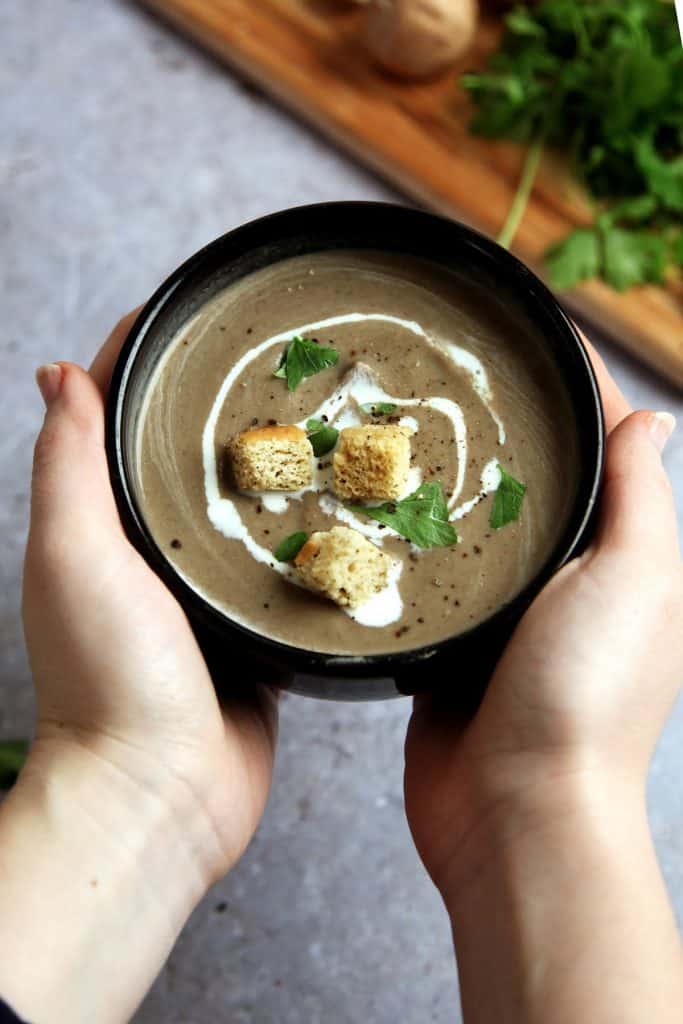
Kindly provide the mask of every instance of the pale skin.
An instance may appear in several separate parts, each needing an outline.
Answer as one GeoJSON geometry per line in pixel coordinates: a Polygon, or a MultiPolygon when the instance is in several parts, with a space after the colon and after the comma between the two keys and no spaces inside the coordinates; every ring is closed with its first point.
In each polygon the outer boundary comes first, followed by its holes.
{"type": "Polygon", "coordinates": [[[609,439],[599,534],[587,552],[556,575],[528,611],[499,663],[479,713],[464,726],[427,702],[416,707],[407,737],[406,808],[416,845],[450,912],[458,959],[464,1015],[467,1024],[571,1024],[584,1020],[596,1024],[672,1024],[683,1020],[683,959],[680,940],[656,860],[646,816],[645,787],[650,759],[683,677],[683,575],[671,488],[659,456],[672,422],[645,412],[633,414],[593,351],[602,389],[609,439]]]}
{"type": "MultiPolygon", "coordinates": [[[[406,807],[415,842],[452,918],[466,1024],[643,1024],[667,1024],[683,1020],[683,963],[680,941],[650,840],[643,797],[650,756],[683,677],[683,578],[672,497],[659,454],[674,424],[666,416],[630,410],[594,352],[610,433],[600,527],[592,548],[555,578],[531,607],[506,650],[478,713],[468,722],[424,699],[415,706],[406,744],[406,807]]],[[[233,867],[251,839],[264,808],[271,779],[276,731],[276,698],[262,687],[250,702],[219,707],[207,670],[181,609],[128,543],[122,531],[109,485],[103,447],[103,399],[116,353],[132,321],[127,317],[114,332],[88,373],[71,364],[52,364],[38,373],[48,409],[35,456],[31,526],[25,567],[24,620],[38,700],[36,739],[18,783],[0,809],[0,993],[32,1024],[118,1024],[129,1019],[158,972],[187,917],[212,883],[233,867]]]]}

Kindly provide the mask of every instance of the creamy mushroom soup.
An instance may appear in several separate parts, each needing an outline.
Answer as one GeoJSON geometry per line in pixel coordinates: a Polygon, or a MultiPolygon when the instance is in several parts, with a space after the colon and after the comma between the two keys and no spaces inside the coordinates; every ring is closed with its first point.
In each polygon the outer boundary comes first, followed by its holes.
{"type": "Polygon", "coordinates": [[[213,297],[175,337],[156,368],[146,395],[137,442],[138,491],[143,514],[156,543],[192,587],[227,615],[260,634],[306,649],[341,654],[373,654],[419,647],[470,629],[516,595],[547,560],[566,522],[575,494],[577,470],[576,423],[559,374],[533,333],[504,296],[479,289],[458,274],[410,257],[372,252],[336,251],[291,258],[249,275],[213,297]],[[396,423],[410,431],[411,461],[404,496],[384,509],[411,511],[400,502],[427,484],[438,484],[446,506],[437,517],[452,526],[453,543],[421,547],[333,492],[332,450],[314,460],[313,483],[296,492],[238,493],[226,468],[226,443],[242,430],[270,424],[297,424],[305,430],[311,419],[337,430],[365,423],[396,423]],[[393,568],[385,587],[359,608],[344,608],[302,587],[291,561],[279,561],[273,553],[285,538],[341,526],[351,527],[393,558],[393,568]],[[274,376],[294,336],[338,352],[338,360],[289,388],[287,378],[274,376]]]}

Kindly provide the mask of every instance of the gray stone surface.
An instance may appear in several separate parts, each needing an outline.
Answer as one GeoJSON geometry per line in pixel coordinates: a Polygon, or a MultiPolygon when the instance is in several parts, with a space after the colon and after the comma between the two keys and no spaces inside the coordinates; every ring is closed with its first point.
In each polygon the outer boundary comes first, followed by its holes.
{"type": "MultiPolygon", "coordinates": [[[[38,364],[57,357],[88,361],[119,314],[143,300],[170,269],[201,245],[242,221],[281,207],[323,199],[394,197],[382,184],[132,4],[119,0],[44,0],[39,6],[0,2],[0,201],[2,348],[0,462],[0,735],[24,734],[31,726],[32,696],[19,619],[20,568],[26,529],[31,447],[42,413],[31,375],[38,364]]],[[[214,1021],[284,1024],[457,1021],[459,1012],[447,921],[413,851],[401,804],[402,741],[409,708],[406,702],[357,706],[327,704],[291,697],[284,701],[276,783],[263,826],[240,866],[198,907],[154,989],[135,1018],[139,1024],[198,1024],[214,1021]]],[[[657,847],[680,920],[683,916],[683,801],[680,781],[683,708],[679,705],[663,737],[652,774],[649,802],[657,847]]],[[[605,343],[605,359],[635,405],[683,411],[681,396],[605,343]]],[[[683,522],[683,437],[680,429],[666,456],[683,522]]]]}

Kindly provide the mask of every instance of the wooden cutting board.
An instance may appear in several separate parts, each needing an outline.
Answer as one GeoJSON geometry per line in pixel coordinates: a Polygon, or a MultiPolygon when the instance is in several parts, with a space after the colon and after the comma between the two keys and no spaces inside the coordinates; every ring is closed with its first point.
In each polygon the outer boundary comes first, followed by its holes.
{"type": "MultiPolygon", "coordinates": [[[[468,98],[456,83],[459,72],[478,66],[496,44],[500,27],[492,20],[482,23],[475,46],[461,66],[438,80],[425,84],[404,83],[375,69],[357,42],[364,11],[338,0],[142,0],[289,107],[417,201],[441,213],[461,219],[494,237],[502,229],[516,187],[524,155],[518,146],[475,139],[466,130],[471,111],[468,98]]],[[[622,345],[683,388],[683,287],[680,282],[668,288],[640,287],[621,295],[600,282],[590,282],[562,298],[569,307],[593,321],[622,345]]],[[[588,203],[559,160],[551,155],[544,158],[531,202],[512,249],[538,271],[543,251],[575,226],[592,220],[588,203]]]]}

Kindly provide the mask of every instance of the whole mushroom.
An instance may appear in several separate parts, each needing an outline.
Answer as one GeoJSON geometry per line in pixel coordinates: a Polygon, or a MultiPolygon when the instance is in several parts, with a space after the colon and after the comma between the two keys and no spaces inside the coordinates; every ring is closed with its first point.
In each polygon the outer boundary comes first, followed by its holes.
{"type": "Polygon", "coordinates": [[[477,0],[370,0],[366,17],[364,41],[367,50],[379,65],[394,74],[409,78],[427,78],[435,75],[457,62],[469,49],[475,36],[479,13],[477,0]]]}

